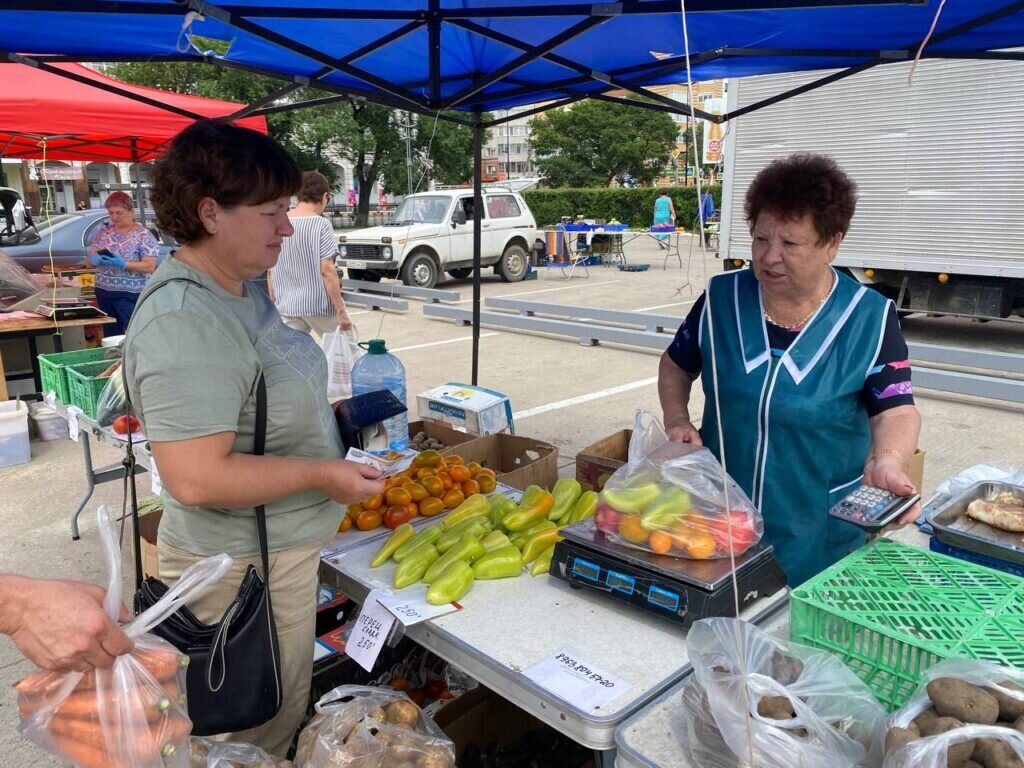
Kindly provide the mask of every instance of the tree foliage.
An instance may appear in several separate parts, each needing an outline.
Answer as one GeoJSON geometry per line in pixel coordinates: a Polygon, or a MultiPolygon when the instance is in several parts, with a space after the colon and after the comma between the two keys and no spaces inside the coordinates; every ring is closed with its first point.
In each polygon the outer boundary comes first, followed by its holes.
{"type": "Polygon", "coordinates": [[[584,100],[565,110],[554,110],[531,120],[532,143],[538,159],[537,164],[548,186],[559,187],[609,186],[616,178],[621,183],[650,184],[658,177],[675,143],[678,128],[667,113],[607,102],[584,100]]]}

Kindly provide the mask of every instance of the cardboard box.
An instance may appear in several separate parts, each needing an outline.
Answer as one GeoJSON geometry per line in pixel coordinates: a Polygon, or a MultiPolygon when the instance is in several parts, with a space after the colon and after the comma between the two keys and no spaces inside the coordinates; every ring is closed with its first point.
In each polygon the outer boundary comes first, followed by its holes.
{"type": "Polygon", "coordinates": [[[509,398],[500,392],[458,383],[448,383],[417,396],[419,418],[441,422],[474,435],[483,436],[505,433],[514,434],[513,416],[509,398]]]}
{"type": "Polygon", "coordinates": [[[908,464],[907,473],[911,482],[923,496],[924,465],[925,463],[926,452],[917,449],[908,464]]]}
{"type": "Polygon", "coordinates": [[[468,463],[474,461],[495,471],[498,482],[522,490],[533,484],[550,489],[558,481],[558,449],[551,444],[526,437],[501,434],[476,439],[454,447],[450,453],[460,456],[468,463]]]}
{"type": "Polygon", "coordinates": [[[576,478],[581,484],[585,491],[590,490],[600,491],[610,475],[627,461],[629,444],[632,434],[632,429],[623,429],[588,446],[580,451],[576,458],[576,478]]]}
{"type": "Polygon", "coordinates": [[[141,546],[141,557],[144,577],[150,577],[159,578],[159,568],[156,544],[160,522],[162,518],[162,509],[140,516],[139,523],[141,546]]]}
{"type": "Polygon", "coordinates": [[[437,421],[422,420],[409,423],[409,435],[410,441],[417,433],[424,432],[447,446],[441,453],[447,453],[454,446],[477,439],[477,436],[454,429],[448,425],[437,421]]]}
{"type": "Polygon", "coordinates": [[[454,743],[456,755],[456,764],[460,763],[467,745],[474,743],[483,750],[492,744],[511,746],[519,742],[532,729],[545,727],[541,722],[483,686],[478,686],[441,708],[435,717],[435,722],[454,743]]]}

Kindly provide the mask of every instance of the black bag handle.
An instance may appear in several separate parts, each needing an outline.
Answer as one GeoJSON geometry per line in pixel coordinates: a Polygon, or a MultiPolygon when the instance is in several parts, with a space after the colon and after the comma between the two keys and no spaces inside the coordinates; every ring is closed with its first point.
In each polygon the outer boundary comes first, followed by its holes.
{"type": "MultiPolygon", "coordinates": [[[[143,571],[141,553],[141,537],[138,513],[136,475],[135,469],[136,461],[132,445],[132,432],[130,428],[131,408],[130,391],[124,369],[124,360],[122,355],[122,376],[125,393],[126,416],[129,420],[128,436],[126,456],[122,463],[125,468],[124,479],[126,504],[130,493],[134,540],[134,551],[136,591],[143,585],[143,571]]],[[[267,424],[267,393],[264,375],[261,370],[256,387],[256,407],[253,455],[264,456],[267,424]]],[[[264,583],[269,587],[269,546],[264,505],[257,505],[255,509],[255,514],[263,572],[264,583]]],[[[201,283],[190,278],[177,277],[167,279],[142,296],[136,305],[135,310],[159,289],[173,282],[189,283],[207,291],[211,290],[201,283]]]]}

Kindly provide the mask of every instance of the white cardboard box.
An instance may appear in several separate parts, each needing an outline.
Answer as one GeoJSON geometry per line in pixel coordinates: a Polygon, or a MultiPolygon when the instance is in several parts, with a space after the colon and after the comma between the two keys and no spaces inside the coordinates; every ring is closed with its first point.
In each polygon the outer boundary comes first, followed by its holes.
{"type": "Polygon", "coordinates": [[[456,383],[449,383],[417,395],[419,418],[442,422],[475,435],[484,436],[503,433],[515,434],[510,399],[502,393],[484,388],[456,383]]]}

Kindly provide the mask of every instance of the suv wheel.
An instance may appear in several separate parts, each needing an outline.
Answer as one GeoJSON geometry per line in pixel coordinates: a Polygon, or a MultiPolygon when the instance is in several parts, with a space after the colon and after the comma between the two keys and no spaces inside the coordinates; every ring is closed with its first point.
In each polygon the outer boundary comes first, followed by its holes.
{"type": "Polygon", "coordinates": [[[463,279],[467,278],[471,276],[473,271],[472,268],[458,268],[454,269],[448,270],[448,274],[452,277],[456,279],[463,279]]]}
{"type": "Polygon", "coordinates": [[[496,266],[496,271],[505,282],[518,282],[524,279],[529,265],[528,253],[519,245],[513,244],[507,247],[501,259],[496,266]]]}
{"type": "Polygon", "coordinates": [[[438,270],[432,258],[425,253],[417,253],[411,255],[406,261],[401,270],[401,277],[404,284],[422,288],[432,288],[436,285],[438,278],[438,270]]]}

